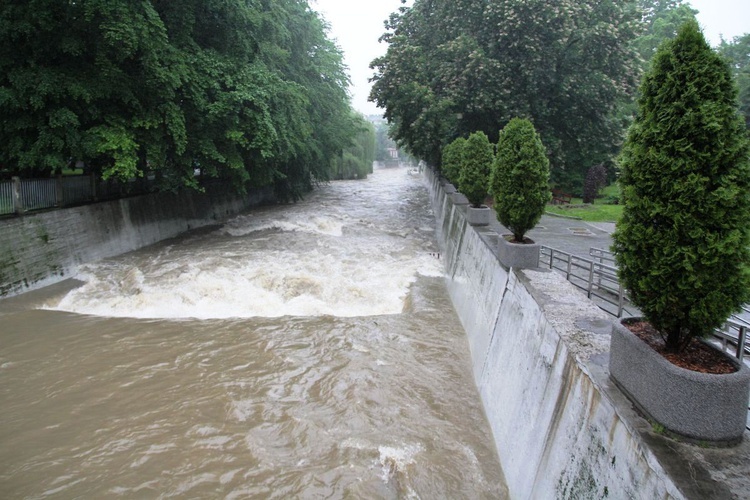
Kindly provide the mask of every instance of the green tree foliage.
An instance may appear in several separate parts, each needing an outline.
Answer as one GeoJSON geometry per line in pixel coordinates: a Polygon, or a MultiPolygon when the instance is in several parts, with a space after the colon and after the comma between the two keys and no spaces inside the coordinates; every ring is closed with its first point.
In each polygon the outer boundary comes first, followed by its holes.
{"type": "Polygon", "coordinates": [[[354,119],[356,120],[358,133],[353,139],[350,145],[344,149],[340,157],[335,161],[335,175],[336,179],[357,179],[364,178],[373,171],[373,163],[375,159],[376,135],[374,126],[361,115],[355,115],[354,119]]]}
{"type": "Polygon", "coordinates": [[[629,291],[632,300],[654,327],[665,335],[668,348],[679,351],[692,338],[708,334],[749,298],[750,284],[750,167],[747,131],[736,107],[737,92],[727,63],[712,50],[694,21],[682,27],[675,39],[660,47],[642,84],[638,116],[628,135],[621,157],[621,186],[625,204],[623,216],[614,234],[614,248],[622,282],[629,291]]]}
{"type": "Polygon", "coordinates": [[[390,135],[390,127],[386,121],[378,121],[376,124],[376,152],[375,159],[380,162],[384,162],[390,159],[389,152],[390,149],[397,149],[397,145],[390,135]]]}
{"type": "Polygon", "coordinates": [[[690,5],[682,0],[638,0],[643,13],[643,33],[632,42],[642,61],[645,70],[656,53],[659,46],[663,43],[676,37],[680,27],[685,23],[696,19],[697,10],[693,9],[690,5]]]}
{"type": "Polygon", "coordinates": [[[534,227],[544,213],[545,205],[551,200],[551,193],[549,189],[549,163],[541,138],[530,121],[526,119],[513,118],[500,133],[490,179],[490,188],[494,198],[494,206],[499,222],[512,232],[515,242],[523,242],[525,233],[534,227]]]}
{"type": "Polygon", "coordinates": [[[532,119],[547,146],[555,180],[582,183],[586,166],[601,162],[617,151],[623,132],[622,121],[614,118],[615,105],[635,90],[639,76],[639,66],[631,41],[637,36],[642,17],[635,3],[609,0],[511,0],[500,2],[476,0],[415,0],[413,6],[393,15],[382,38],[389,46],[386,55],[373,61],[374,84],[370,98],[386,110],[385,116],[392,124],[396,140],[407,145],[416,155],[438,166],[442,148],[456,138],[477,130],[484,131],[494,142],[498,132],[513,116],[526,116],[532,119]]]}
{"type": "Polygon", "coordinates": [[[463,145],[460,157],[460,167],[458,181],[458,190],[464,194],[473,207],[480,208],[483,204],[488,194],[490,173],[494,159],[493,146],[484,132],[478,131],[471,134],[463,145]]]}
{"type": "MultiPolygon", "coordinates": [[[[657,49],[662,43],[675,37],[679,29],[685,22],[696,19],[695,17],[698,12],[682,0],[638,0],[637,2],[642,13],[642,22],[640,35],[632,41],[632,47],[636,51],[638,58],[637,64],[642,72],[646,71],[657,49]]],[[[628,95],[622,97],[616,107],[615,115],[621,124],[627,129],[632,123],[637,111],[636,95],[628,95]]]]}
{"type": "Polygon", "coordinates": [[[127,179],[153,169],[165,188],[196,185],[194,173],[198,168],[203,175],[233,179],[238,187],[275,184],[283,196],[295,197],[315,180],[327,180],[332,174],[331,159],[339,156],[354,134],[341,51],[326,37],[326,26],[306,1],[189,0],[170,2],[159,0],[84,0],[73,2],[50,0],[5,0],[0,7],[0,140],[5,146],[0,153],[2,165],[14,171],[47,175],[73,159],[81,159],[105,177],[127,179]]]}
{"type": "Polygon", "coordinates": [[[443,148],[441,160],[441,173],[449,182],[455,186],[458,186],[459,177],[463,160],[464,151],[466,143],[466,139],[461,136],[443,148]]]}
{"type": "Polygon", "coordinates": [[[719,50],[724,56],[728,58],[739,88],[739,94],[740,112],[743,114],[747,128],[750,128],[750,34],[745,34],[735,38],[729,42],[722,40],[719,50]]]}

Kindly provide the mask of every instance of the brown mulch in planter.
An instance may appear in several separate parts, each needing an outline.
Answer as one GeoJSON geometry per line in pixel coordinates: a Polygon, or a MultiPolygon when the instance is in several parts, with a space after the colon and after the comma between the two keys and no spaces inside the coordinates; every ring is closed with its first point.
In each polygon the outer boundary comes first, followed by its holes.
{"type": "Polygon", "coordinates": [[[678,353],[667,352],[665,344],[660,334],[648,321],[638,321],[624,324],[628,329],[654,349],[658,353],[675,365],[690,370],[702,373],[715,374],[727,374],[737,371],[736,366],[721,353],[705,344],[697,339],[693,339],[683,351],[678,353]]]}
{"type": "MultiPolygon", "coordinates": [[[[506,241],[514,243],[518,243],[512,234],[505,234],[500,236],[506,240],[506,241]]],[[[536,242],[528,237],[524,236],[522,244],[533,244],[536,242]]]]}

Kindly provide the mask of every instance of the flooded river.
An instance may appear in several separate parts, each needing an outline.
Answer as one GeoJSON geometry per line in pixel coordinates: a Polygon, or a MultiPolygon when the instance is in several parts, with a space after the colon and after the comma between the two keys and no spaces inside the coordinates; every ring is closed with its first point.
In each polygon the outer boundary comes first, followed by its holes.
{"type": "Polygon", "coordinates": [[[131,253],[82,267],[75,283],[71,281],[0,302],[0,498],[507,498],[507,493],[491,435],[471,373],[467,341],[445,289],[428,196],[422,178],[401,169],[381,169],[365,180],[337,182],[321,187],[298,204],[255,209],[219,226],[207,228],[131,253]]]}

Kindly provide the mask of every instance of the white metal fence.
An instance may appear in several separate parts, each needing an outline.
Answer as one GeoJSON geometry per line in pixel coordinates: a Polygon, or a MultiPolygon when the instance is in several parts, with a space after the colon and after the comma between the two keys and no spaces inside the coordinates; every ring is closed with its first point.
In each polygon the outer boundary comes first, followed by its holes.
{"type": "Polygon", "coordinates": [[[69,206],[99,200],[105,200],[149,192],[152,188],[153,177],[135,179],[126,182],[110,181],[103,181],[93,176],[87,175],[79,176],[59,176],[55,178],[31,179],[23,179],[15,177],[10,180],[0,181],[0,215],[19,214],[37,210],[69,206]]]}
{"type": "Polygon", "coordinates": [[[57,192],[57,180],[52,178],[46,179],[28,179],[18,184],[19,199],[13,204],[21,208],[25,211],[29,211],[49,208],[57,206],[58,201],[57,192]]]}
{"type": "Polygon", "coordinates": [[[0,181],[0,215],[9,214],[14,213],[13,194],[13,181],[0,181]]]}

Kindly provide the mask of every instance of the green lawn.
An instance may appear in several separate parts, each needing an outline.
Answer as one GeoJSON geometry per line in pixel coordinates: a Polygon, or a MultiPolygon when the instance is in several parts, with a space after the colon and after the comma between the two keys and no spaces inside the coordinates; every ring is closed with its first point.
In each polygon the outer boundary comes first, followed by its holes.
{"type": "Polygon", "coordinates": [[[580,199],[573,198],[571,205],[547,205],[546,212],[554,214],[575,217],[588,221],[597,222],[617,222],[622,215],[623,205],[593,204],[582,204],[580,199]]]}
{"type": "Polygon", "coordinates": [[[619,185],[615,183],[600,190],[600,196],[594,204],[583,204],[581,198],[573,198],[570,205],[548,205],[546,209],[548,213],[567,216],[576,217],[586,221],[599,222],[617,222],[622,215],[623,205],[611,203],[620,199],[620,194],[619,185]]]}

